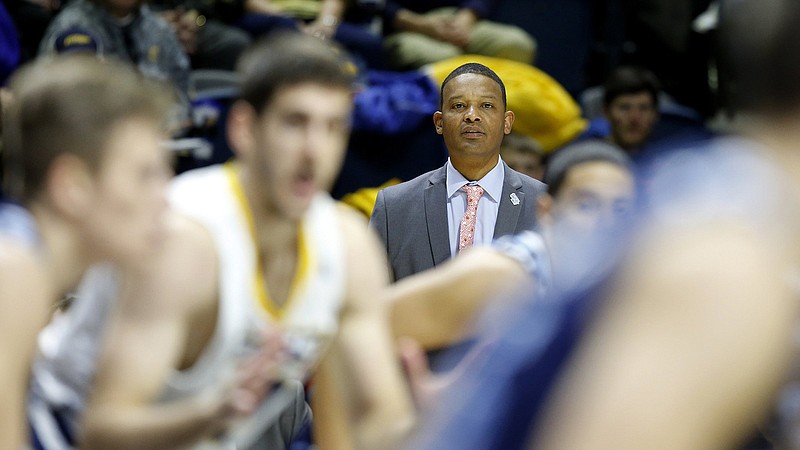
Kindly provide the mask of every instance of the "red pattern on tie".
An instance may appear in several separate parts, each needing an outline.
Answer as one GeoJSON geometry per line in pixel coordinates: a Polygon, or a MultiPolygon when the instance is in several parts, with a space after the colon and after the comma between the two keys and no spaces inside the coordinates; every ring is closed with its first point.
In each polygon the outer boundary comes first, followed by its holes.
{"type": "Polygon", "coordinates": [[[461,189],[467,193],[467,206],[465,214],[460,224],[459,243],[459,251],[472,246],[473,246],[478,203],[485,190],[478,185],[464,185],[461,189]]]}

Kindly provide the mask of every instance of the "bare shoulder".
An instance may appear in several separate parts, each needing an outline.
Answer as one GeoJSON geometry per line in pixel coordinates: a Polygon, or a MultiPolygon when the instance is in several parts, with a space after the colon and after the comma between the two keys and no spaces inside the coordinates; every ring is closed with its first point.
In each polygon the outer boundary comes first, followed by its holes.
{"type": "Polygon", "coordinates": [[[20,347],[19,343],[31,340],[48,319],[49,312],[54,305],[55,297],[52,290],[50,281],[47,277],[35,254],[29,249],[17,243],[0,238],[0,341],[7,343],[14,347],[20,347]]]}
{"type": "Polygon", "coordinates": [[[364,217],[347,205],[339,204],[337,210],[345,247],[345,262],[347,269],[347,289],[349,302],[361,302],[361,298],[370,303],[376,303],[374,296],[378,289],[385,287],[389,282],[389,269],[385,253],[375,232],[369,227],[368,223],[364,217]]]}
{"type": "Polygon", "coordinates": [[[43,294],[49,293],[50,284],[43,269],[34,252],[30,249],[11,240],[0,238],[0,293],[17,292],[35,292],[43,294]]]}
{"type": "Polygon", "coordinates": [[[369,226],[368,221],[358,212],[351,207],[340,203],[336,205],[337,216],[348,247],[352,245],[359,246],[363,245],[368,246],[374,244],[378,245],[377,237],[369,226]]]}
{"type": "Polygon", "coordinates": [[[30,273],[38,271],[33,252],[25,246],[21,245],[14,241],[0,237],[0,270],[0,277],[6,277],[6,279],[11,279],[10,275],[18,275],[24,273],[30,273]]]}
{"type": "Polygon", "coordinates": [[[167,222],[167,229],[163,244],[153,256],[152,260],[143,264],[130,274],[133,286],[140,292],[134,298],[140,309],[151,309],[154,313],[171,309],[182,311],[198,307],[198,298],[209,298],[216,292],[217,256],[213,240],[208,231],[197,222],[177,212],[170,212],[167,222]]]}

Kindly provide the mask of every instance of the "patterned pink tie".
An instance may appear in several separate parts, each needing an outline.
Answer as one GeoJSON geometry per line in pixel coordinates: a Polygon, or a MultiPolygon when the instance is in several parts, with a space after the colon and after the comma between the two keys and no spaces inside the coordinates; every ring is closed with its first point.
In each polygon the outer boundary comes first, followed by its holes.
{"type": "Polygon", "coordinates": [[[477,211],[479,200],[484,193],[484,189],[478,185],[464,185],[461,189],[467,192],[467,206],[465,214],[460,224],[459,247],[459,251],[472,246],[474,241],[474,237],[477,211]]]}

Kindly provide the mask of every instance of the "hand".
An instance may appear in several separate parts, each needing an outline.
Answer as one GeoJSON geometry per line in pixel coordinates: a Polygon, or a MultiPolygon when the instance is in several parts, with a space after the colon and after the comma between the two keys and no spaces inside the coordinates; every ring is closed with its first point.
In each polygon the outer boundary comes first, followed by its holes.
{"type": "Polygon", "coordinates": [[[448,18],[441,16],[419,16],[418,22],[412,31],[425,35],[442,42],[450,42],[451,37],[449,30],[450,27],[448,18]]]}
{"type": "Polygon", "coordinates": [[[456,367],[444,374],[435,374],[431,372],[425,351],[417,341],[409,337],[400,337],[397,343],[399,355],[410,386],[411,392],[418,409],[424,411],[430,409],[432,405],[438,404],[444,392],[448,390],[481,360],[487,355],[487,350],[491,344],[482,341],[466,354],[456,367]]]}
{"type": "Polygon", "coordinates": [[[190,55],[194,54],[197,50],[197,34],[199,27],[197,24],[198,11],[194,10],[185,11],[181,9],[163,11],[161,15],[168,23],[175,33],[185,52],[190,55]]]}
{"type": "Polygon", "coordinates": [[[272,387],[280,378],[280,368],[286,358],[279,330],[273,329],[264,332],[261,345],[256,351],[243,358],[235,368],[230,381],[214,392],[209,394],[213,397],[214,409],[214,433],[225,429],[232,421],[241,417],[245,417],[255,412],[269,393],[272,387]]]}
{"type": "Polygon", "coordinates": [[[416,340],[408,337],[400,337],[397,344],[403,368],[406,374],[413,397],[418,409],[425,410],[436,403],[442,392],[446,390],[456,379],[450,374],[436,375],[431,372],[425,351],[416,340]]]}
{"type": "Polygon", "coordinates": [[[331,39],[335,34],[336,30],[338,27],[338,20],[326,23],[320,18],[318,18],[313,21],[301,27],[301,29],[304,33],[322,40],[331,39]]]}
{"type": "Polygon", "coordinates": [[[448,41],[461,48],[466,48],[469,42],[470,37],[475,24],[477,22],[478,18],[472,10],[468,9],[461,9],[451,18],[448,24],[448,41]]]}
{"type": "Polygon", "coordinates": [[[442,42],[446,42],[464,49],[468,43],[472,27],[469,21],[469,15],[459,16],[458,14],[452,17],[442,16],[419,16],[414,31],[425,35],[442,42]]]}

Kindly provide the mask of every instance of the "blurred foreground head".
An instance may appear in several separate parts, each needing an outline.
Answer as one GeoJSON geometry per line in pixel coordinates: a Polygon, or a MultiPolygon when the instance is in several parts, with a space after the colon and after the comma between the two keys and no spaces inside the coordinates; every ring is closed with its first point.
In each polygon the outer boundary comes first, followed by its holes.
{"type": "Polygon", "coordinates": [[[138,261],[150,250],[156,248],[162,236],[166,206],[165,190],[169,177],[169,167],[163,142],[167,137],[167,120],[175,99],[169,90],[157,82],[145,79],[132,67],[119,63],[103,62],[89,55],[63,55],[36,61],[16,72],[11,84],[12,99],[4,119],[4,132],[8,193],[30,208],[43,230],[58,227],[74,241],[87,261],[113,260],[117,262],[138,261]]]}
{"type": "Polygon", "coordinates": [[[239,60],[237,71],[241,79],[241,89],[240,98],[250,104],[260,114],[281,89],[304,84],[313,84],[350,91],[354,89],[356,69],[342,49],[334,44],[304,35],[290,32],[279,32],[259,41],[248,49],[239,60]]]}
{"type": "Polygon", "coordinates": [[[166,88],[155,81],[146,79],[132,68],[120,63],[103,62],[90,55],[67,55],[38,60],[20,69],[10,83],[12,99],[4,116],[4,153],[8,194],[22,201],[29,201],[40,195],[55,162],[65,155],[74,156],[94,172],[98,172],[107,161],[111,136],[117,126],[128,120],[140,119],[158,127],[166,127],[168,115],[175,99],[166,88]]]}
{"type": "Polygon", "coordinates": [[[604,231],[621,226],[623,220],[629,217],[635,202],[635,182],[632,163],[625,151],[618,147],[602,140],[589,140],[569,145],[553,154],[547,164],[544,180],[548,187],[548,192],[540,200],[540,213],[546,221],[551,221],[555,226],[584,234],[604,231]]]}
{"type": "Polygon", "coordinates": [[[241,168],[246,191],[250,193],[250,201],[266,212],[290,220],[300,220],[317,192],[329,190],[340,170],[350,133],[353,104],[354,66],[339,47],[301,33],[272,34],[243,53],[238,65],[241,87],[240,99],[231,107],[228,117],[228,136],[241,168]]]}

